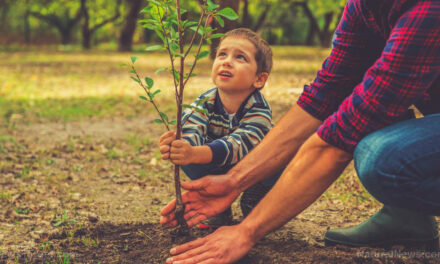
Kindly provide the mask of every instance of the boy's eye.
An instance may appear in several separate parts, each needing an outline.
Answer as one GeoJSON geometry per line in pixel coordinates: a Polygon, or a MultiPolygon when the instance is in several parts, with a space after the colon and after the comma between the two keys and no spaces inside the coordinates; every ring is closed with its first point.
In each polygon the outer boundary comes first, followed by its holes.
{"type": "Polygon", "coordinates": [[[237,58],[241,60],[247,61],[245,56],[243,55],[237,55],[237,58]]]}
{"type": "Polygon", "coordinates": [[[226,54],[225,52],[219,52],[217,56],[219,57],[223,57],[227,55],[226,54]]]}

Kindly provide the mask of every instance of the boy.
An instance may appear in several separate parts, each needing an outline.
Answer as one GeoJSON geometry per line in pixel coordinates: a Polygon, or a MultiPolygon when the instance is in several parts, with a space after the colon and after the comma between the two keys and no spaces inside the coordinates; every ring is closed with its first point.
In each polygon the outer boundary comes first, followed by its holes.
{"type": "MultiPolygon", "coordinates": [[[[227,172],[255,146],[260,142],[273,126],[271,110],[269,105],[259,90],[263,88],[272,68],[272,51],[268,44],[255,33],[245,28],[239,28],[228,32],[221,40],[213,63],[211,76],[214,83],[217,87],[209,90],[196,99],[192,106],[203,109],[206,114],[188,108],[184,111],[182,119],[182,140],[175,140],[175,132],[168,132],[162,135],[159,141],[159,146],[163,160],[170,159],[172,163],[182,165],[182,170],[193,180],[208,175],[222,174],[227,172]]],[[[274,183],[274,179],[257,184],[246,191],[241,200],[241,207],[245,217],[250,211],[267,192],[274,183]]],[[[215,217],[209,219],[198,227],[204,228],[214,228],[231,223],[232,218],[231,208],[215,217]]]]}

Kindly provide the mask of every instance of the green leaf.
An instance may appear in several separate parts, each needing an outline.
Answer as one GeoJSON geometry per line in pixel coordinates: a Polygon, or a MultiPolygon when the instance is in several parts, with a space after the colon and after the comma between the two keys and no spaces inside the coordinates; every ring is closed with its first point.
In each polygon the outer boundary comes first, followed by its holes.
{"type": "Polygon", "coordinates": [[[159,112],[162,118],[168,123],[168,119],[169,120],[167,115],[165,113],[161,112],[159,112]]]}
{"type": "MultiPolygon", "coordinates": [[[[195,73],[191,73],[190,77],[193,77],[197,75],[195,73]]],[[[187,73],[186,75],[185,73],[184,79],[186,79],[188,77],[189,73],[187,73]]]]}
{"type": "Polygon", "coordinates": [[[132,69],[128,72],[131,73],[135,74],[136,72],[136,70],[134,69],[132,69]]]}
{"type": "Polygon", "coordinates": [[[139,98],[146,101],[150,101],[147,97],[143,96],[139,96],[139,98]]]}
{"type": "Polygon", "coordinates": [[[152,30],[157,30],[158,28],[158,26],[149,24],[145,24],[141,26],[144,28],[146,28],[152,30]]]}
{"type": "Polygon", "coordinates": [[[186,104],[182,104],[182,107],[185,108],[193,108],[193,106],[186,104]]]}
{"type": "Polygon", "coordinates": [[[235,11],[231,8],[227,7],[228,8],[225,8],[219,11],[218,12],[219,15],[224,17],[230,20],[234,20],[238,19],[238,16],[235,11]]]}
{"type": "Polygon", "coordinates": [[[207,114],[208,114],[208,110],[207,109],[195,108],[194,107],[195,111],[196,111],[200,113],[207,114]]]}
{"type": "Polygon", "coordinates": [[[161,45],[156,45],[152,46],[148,47],[147,46],[146,51],[151,51],[162,50],[165,48],[161,45]]]}
{"type": "Polygon", "coordinates": [[[139,79],[132,76],[130,76],[135,82],[140,83],[140,80],[139,79]]]}
{"type": "Polygon", "coordinates": [[[148,88],[151,89],[153,87],[154,83],[153,79],[149,78],[150,77],[145,77],[145,83],[146,83],[148,88]]]}
{"type": "Polygon", "coordinates": [[[227,35],[223,33],[215,33],[217,34],[213,34],[209,36],[209,40],[210,39],[220,38],[227,35]]]}
{"type": "Polygon", "coordinates": [[[184,27],[187,28],[198,24],[198,22],[192,21],[184,21],[184,27]]]}
{"type": "Polygon", "coordinates": [[[156,95],[161,92],[160,88],[159,90],[154,91],[151,95],[154,97],[156,95]]]}
{"type": "Polygon", "coordinates": [[[164,122],[160,119],[155,119],[154,122],[157,123],[162,123],[164,122]]]}
{"type": "Polygon", "coordinates": [[[225,24],[224,20],[219,16],[215,16],[215,18],[221,27],[223,28],[225,24]]]}
{"type": "MultiPolygon", "coordinates": [[[[204,33],[203,27],[201,26],[200,26],[197,32],[198,32],[199,35],[203,35],[204,33]]],[[[189,28],[192,30],[195,31],[197,30],[197,26],[194,26],[189,28]]]]}
{"type": "Polygon", "coordinates": [[[170,46],[170,48],[174,51],[181,49],[180,48],[178,44],[174,43],[173,42],[170,46]]]}
{"type": "Polygon", "coordinates": [[[144,8],[139,12],[142,13],[147,13],[154,7],[150,6],[148,6],[144,8]]]}
{"type": "Polygon", "coordinates": [[[214,3],[210,0],[208,0],[207,3],[208,4],[207,11],[212,11],[219,7],[219,5],[214,3]]]}
{"type": "Polygon", "coordinates": [[[149,0],[150,3],[158,6],[165,6],[163,4],[155,0],[149,0]]]}
{"type": "Polygon", "coordinates": [[[201,59],[207,57],[209,55],[209,51],[203,51],[195,57],[198,59],[201,59]]]}
{"type": "Polygon", "coordinates": [[[138,60],[138,57],[136,56],[131,56],[131,60],[133,64],[138,60]]]}
{"type": "Polygon", "coordinates": [[[169,124],[176,125],[178,123],[174,120],[172,121],[170,121],[169,124]]]}
{"type": "Polygon", "coordinates": [[[181,80],[180,79],[179,72],[175,70],[170,70],[170,72],[174,77],[177,83],[181,80]]]}
{"type": "Polygon", "coordinates": [[[201,99],[196,102],[196,105],[199,106],[204,103],[208,101],[210,98],[209,97],[205,97],[201,99]]]}
{"type": "Polygon", "coordinates": [[[166,67],[162,67],[164,68],[161,68],[157,70],[156,70],[155,74],[158,74],[168,69],[166,67]]]}
{"type": "Polygon", "coordinates": [[[127,63],[122,63],[118,65],[121,67],[125,67],[130,65],[127,63]]]}

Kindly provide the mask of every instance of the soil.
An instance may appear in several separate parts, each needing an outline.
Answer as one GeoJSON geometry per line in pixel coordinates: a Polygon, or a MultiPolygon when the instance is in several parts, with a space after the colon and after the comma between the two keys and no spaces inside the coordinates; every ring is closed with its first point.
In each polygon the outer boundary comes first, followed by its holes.
{"type": "MultiPolygon", "coordinates": [[[[164,263],[169,251],[175,243],[171,239],[170,230],[162,228],[158,223],[160,209],[172,199],[173,194],[171,165],[160,161],[155,143],[162,130],[151,123],[152,118],[114,118],[102,120],[92,120],[65,124],[55,123],[24,125],[13,130],[2,131],[3,139],[0,144],[0,263],[164,263]]],[[[297,217],[280,229],[268,235],[253,248],[248,255],[237,263],[426,263],[438,263],[435,253],[422,258],[419,251],[411,252],[401,248],[387,249],[325,247],[322,239],[327,228],[356,225],[377,211],[381,206],[365,194],[350,165],[341,178],[318,201],[297,217]]],[[[210,232],[193,229],[192,234],[187,240],[206,235],[210,232]]],[[[242,217],[238,205],[233,203],[234,219],[239,222],[242,217]]]]}

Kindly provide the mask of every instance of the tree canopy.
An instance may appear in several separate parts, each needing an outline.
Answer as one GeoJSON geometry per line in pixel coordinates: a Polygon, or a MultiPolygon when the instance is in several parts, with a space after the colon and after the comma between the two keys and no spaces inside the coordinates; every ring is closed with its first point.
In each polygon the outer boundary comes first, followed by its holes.
{"type": "MultiPolygon", "coordinates": [[[[81,44],[86,49],[92,48],[99,43],[115,43],[121,51],[131,50],[133,42],[138,43],[153,42],[158,41],[152,33],[139,26],[138,19],[142,17],[140,10],[148,4],[148,0],[24,0],[0,0],[0,45],[14,44],[81,44]]],[[[223,7],[227,6],[236,10],[240,17],[238,21],[225,26],[226,29],[237,27],[247,27],[260,33],[270,44],[285,45],[314,45],[329,46],[335,28],[342,13],[346,0],[283,0],[279,1],[271,0],[240,0],[236,1],[226,0],[212,0],[223,7]]],[[[181,5],[191,13],[198,17],[198,1],[192,0],[183,0],[181,5]]]]}

